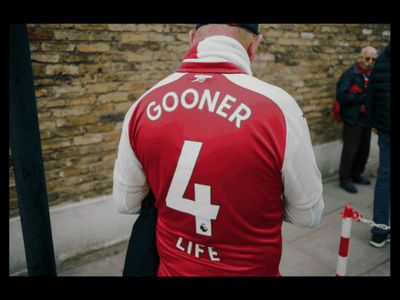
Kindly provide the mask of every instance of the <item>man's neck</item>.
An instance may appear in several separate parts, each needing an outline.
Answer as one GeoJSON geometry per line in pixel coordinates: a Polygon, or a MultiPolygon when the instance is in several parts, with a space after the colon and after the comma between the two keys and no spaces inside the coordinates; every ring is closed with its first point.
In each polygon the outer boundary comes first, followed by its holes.
{"type": "Polygon", "coordinates": [[[363,74],[369,75],[371,72],[372,68],[370,67],[364,67],[362,66],[358,63],[356,63],[356,65],[361,74],[365,75],[363,74]]]}

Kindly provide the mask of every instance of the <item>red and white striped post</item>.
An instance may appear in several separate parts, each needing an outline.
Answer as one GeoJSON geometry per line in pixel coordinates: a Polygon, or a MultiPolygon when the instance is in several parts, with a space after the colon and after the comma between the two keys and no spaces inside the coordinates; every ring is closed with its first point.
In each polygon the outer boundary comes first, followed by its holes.
{"type": "Polygon", "coordinates": [[[351,205],[346,205],[343,213],[342,214],[342,220],[341,235],[337,265],[336,274],[338,276],[346,276],[347,262],[348,252],[350,239],[352,220],[354,217],[354,211],[351,205]]]}

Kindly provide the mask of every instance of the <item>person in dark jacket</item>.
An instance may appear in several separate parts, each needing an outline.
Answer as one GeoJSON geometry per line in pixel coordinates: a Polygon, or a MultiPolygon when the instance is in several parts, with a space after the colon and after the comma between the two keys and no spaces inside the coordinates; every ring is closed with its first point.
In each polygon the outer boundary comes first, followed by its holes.
{"type": "Polygon", "coordinates": [[[377,55],[377,50],[369,46],[362,49],[358,57],[357,62],[344,72],[337,83],[336,97],[340,103],[341,109],[341,116],[343,123],[342,140],[343,138],[343,146],[340,164],[339,178],[341,187],[348,192],[353,193],[357,193],[357,189],[354,185],[354,183],[367,185],[371,184],[369,180],[361,175],[364,171],[368,159],[370,148],[371,129],[368,123],[365,102],[365,96],[368,83],[368,78],[371,73],[372,66],[376,59],[377,55]]]}
{"type": "MultiPolygon", "coordinates": [[[[391,122],[390,113],[391,103],[390,60],[390,42],[377,60],[370,79],[370,84],[367,90],[367,94],[366,105],[368,113],[368,120],[374,132],[378,134],[379,158],[379,164],[378,175],[375,187],[373,217],[374,222],[378,224],[383,224],[388,226],[389,222],[390,200],[390,173],[390,128],[391,122]]],[[[384,246],[386,242],[390,241],[390,231],[375,227],[371,229],[372,236],[370,242],[371,245],[379,248],[384,246]]]]}

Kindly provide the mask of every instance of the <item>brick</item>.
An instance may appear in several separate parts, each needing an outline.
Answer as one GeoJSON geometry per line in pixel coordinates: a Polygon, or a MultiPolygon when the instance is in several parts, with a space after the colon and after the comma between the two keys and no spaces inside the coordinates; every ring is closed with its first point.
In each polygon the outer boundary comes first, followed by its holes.
{"type": "Polygon", "coordinates": [[[81,127],[71,127],[67,128],[58,128],[58,129],[54,131],[54,136],[57,137],[73,137],[84,133],[84,129],[81,127]]]}
{"type": "Polygon", "coordinates": [[[83,87],[79,86],[51,86],[53,87],[48,87],[50,88],[50,92],[55,98],[64,97],[72,97],[77,95],[79,96],[83,94],[85,94],[85,90],[83,87]]]}
{"type": "Polygon", "coordinates": [[[68,126],[75,126],[92,124],[97,123],[98,120],[96,116],[92,115],[82,115],[80,116],[71,116],[65,119],[58,119],[56,122],[57,127],[68,126]]]}
{"type": "Polygon", "coordinates": [[[109,30],[114,31],[136,31],[137,29],[137,25],[135,24],[109,24],[108,27],[109,30]]]}
{"type": "MultiPolygon", "coordinates": [[[[67,177],[79,175],[88,173],[88,167],[84,166],[80,165],[82,166],[75,166],[71,168],[64,168],[59,174],[60,177],[67,177]]],[[[71,181],[70,179],[70,183],[76,182],[79,183],[80,180],[81,182],[84,181],[79,179],[81,178],[76,178],[71,181]]],[[[66,183],[69,181],[63,180],[62,183],[66,183]]]]}
{"type": "Polygon", "coordinates": [[[34,24],[40,28],[51,29],[70,29],[74,28],[74,24],[34,24]]]}
{"type": "Polygon", "coordinates": [[[297,38],[299,37],[299,33],[298,32],[286,31],[285,31],[283,35],[284,38],[297,38]]]}
{"type": "Polygon", "coordinates": [[[100,181],[96,181],[80,184],[81,185],[77,186],[77,190],[79,193],[92,192],[93,190],[97,190],[101,189],[105,187],[111,186],[113,184],[110,182],[104,182],[104,180],[98,180],[100,181]]]}
{"type": "Polygon", "coordinates": [[[169,52],[175,52],[184,54],[189,50],[189,46],[187,44],[177,43],[168,43],[166,46],[166,50],[169,52]]]}
{"type": "Polygon", "coordinates": [[[112,133],[108,133],[104,134],[104,141],[108,142],[111,141],[119,141],[119,140],[121,136],[119,132],[110,132],[112,133]]]}
{"type": "Polygon", "coordinates": [[[59,118],[55,121],[56,123],[56,127],[62,127],[67,123],[66,119],[62,118],[64,119],[59,118]]]}
{"type": "MultiPolygon", "coordinates": [[[[49,78],[36,78],[34,74],[34,85],[36,89],[41,88],[45,86],[49,86],[53,84],[54,84],[54,80],[49,78]]],[[[43,68],[44,70],[44,65],[43,68]]]]}
{"type": "Polygon", "coordinates": [[[184,42],[189,42],[189,35],[184,33],[180,33],[182,34],[177,34],[176,36],[176,40],[184,42]]]}
{"type": "Polygon", "coordinates": [[[118,52],[113,50],[113,45],[110,45],[110,50],[106,52],[102,52],[96,53],[96,55],[89,56],[89,58],[93,57],[96,59],[92,60],[96,63],[108,63],[111,61],[125,61],[124,56],[122,52],[118,52]]]}
{"type": "Polygon", "coordinates": [[[52,114],[54,117],[58,117],[75,116],[81,115],[85,114],[89,112],[91,108],[90,106],[84,106],[80,105],[82,106],[76,106],[61,108],[56,108],[52,109],[52,114]]]}
{"type": "Polygon", "coordinates": [[[47,75],[65,74],[74,75],[79,74],[79,67],[74,65],[48,65],[45,70],[47,75]]]}
{"type": "Polygon", "coordinates": [[[101,105],[97,105],[92,109],[91,113],[95,114],[102,113],[110,113],[114,111],[114,105],[109,103],[101,105]]]}
{"type": "Polygon", "coordinates": [[[156,32],[160,32],[158,33],[164,32],[168,32],[169,30],[169,25],[167,24],[138,24],[137,27],[137,31],[142,32],[142,31],[147,32],[151,31],[156,32]]]}
{"type": "Polygon", "coordinates": [[[122,43],[139,42],[149,41],[149,34],[145,33],[122,33],[120,40],[122,43]]]}
{"type": "Polygon", "coordinates": [[[45,119],[51,117],[51,112],[42,110],[43,111],[38,111],[38,117],[39,121],[43,119],[45,119]]]}
{"type": "Polygon", "coordinates": [[[48,108],[59,107],[64,107],[65,105],[65,100],[61,99],[57,100],[58,99],[48,98],[44,98],[37,101],[37,105],[38,109],[48,108]]]}
{"type": "Polygon", "coordinates": [[[46,75],[45,68],[46,68],[45,65],[32,62],[32,71],[33,75],[35,78],[44,76],[46,75]]]}
{"type": "Polygon", "coordinates": [[[89,44],[80,44],[77,46],[77,50],[81,52],[102,52],[109,51],[110,49],[110,45],[105,43],[93,43],[89,44]]]}
{"type": "Polygon", "coordinates": [[[42,147],[43,151],[53,149],[58,149],[67,147],[71,145],[72,145],[72,141],[69,139],[62,139],[56,138],[58,139],[47,140],[47,141],[42,143],[42,147]]]}
{"type": "Polygon", "coordinates": [[[54,32],[50,31],[36,31],[28,30],[28,36],[29,40],[33,41],[37,40],[41,41],[48,40],[53,40],[54,38],[54,32]]]}
{"type": "Polygon", "coordinates": [[[123,84],[119,87],[119,91],[127,91],[131,92],[132,91],[143,90],[147,88],[149,88],[150,83],[140,82],[128,82],[123,84]]]}
{"type": "Polygon", "coordinates": [[[96,74],[96,73],[100,76],[102,76],[102,74],[106,74],[112,72],[111,65],[112,64],[83,64],[79,66],[80,73],[87,74],[96,74]]]}
{"type": "Polygon", "coordinates": [[[171,61],[175,60],[180,62],[182,57],[178,54],[174,52],[169,52],[164,51],[160,52],[157,52],[153,53],[153,60],[166,61],[171,61]]]}
{"type": "Polygon", "coordinates": [[[29,45],[30,52],[35,52],[39,50],[40,48],[40,44],[39,42],[31,41],[30,40],[29,45]]]}
{"type": "MultiPolygon", "coordinates": [[[[76,187],[74,186],[79,185],[84,182],[84,177],[86,176],[69,176],[63,179],[63,181],[64,185],[67,186],[76,187]]],[[[65,171],[63,175],[65,176],[65,171]]],[[[60,173],[60,177],[63,177],[61,175],[60,173]]],[[[59,172],[62,173],[63,171],[59,172]]],[[[84,172],[83,174],[85,174],[84,172]]]]}
{"type": "Polygon", "coordinates": [[[101,83],[86,85],[86,87],[87,93],[92,94],[102,94],[116,91],[119,85],[119,83],[115,83],[111,82],[109,83],[101,83]]]}
{"type": "Polygon", "coordinates": [[[117,112],[127,112],[132,105],[132,102],[130,101],[126,102],[120,103],[114,105],[114,110],[117,112]]]}
{"type": "Polygon", "coordinates": [[[271,29],[273,30],[268,30],[267,32],[267,36],[272,37],[282,37],[284,35],[284,31],[283,30],[279,30],[271,29]]]}
{"type": "Polygon", "coordinates": [[[315,36],[315,34],[311,32],[301,32],[301,37],[304,38],[309,39],[313,39],[315,36]]]}
{"type": "Polygon", "coordinates": [[[57,30],[54,32],[54,36],[55,40],[70,41],[111,41],[115,39],[117,37],[112,32],[100,31],[93,31],[71,30],[57,30]]]}
{"type": "Polygon", "coordinates": [[[60,61],[60,56],[57,54],[45,54],[33,53],[31,56],[31,60],[34,62],[43,62],[56,63],[60,61]]]}
{"type": "Polygon", "coordinates": [[[133,53],[127,52],[129,53],[124,53],[124,59],[130,62],[138,62],[151,61],[152,59],[152,53],[150,52],[137,53],[133,53]]]}
{"type": "Polygon", "coordinates": [[[107,162],[102,162],[94,164],[91,164],[89,167],[89,171],[92,172],[96,172],[113,169],[115,161],[111,161],[107,162]]]}
{"type": "Polygon", "coordinates": [[[275,56],[273,54],[267,53],[262,53],[258,55],[257,54],[257,59],[261,60],[262,61],[271,61],[275,60],[275,56]]]}
{"type": "Polygon", "coordinates": [[[103,115],[99,117],[100,122],[118,122],[124,119],[126,112],[121,112],[117,113],[114,113],[103,115]]]}
{"type": "Polygon", "coordinates": [[[189,33],[190,31],[195,29],[195,25],[193,24],[171,24],[170,27],[170,31],[173,32],[189,33]]]}
{"type": "Polygon", "coordinates": [[[54,132],[46,130],[40,130],[40,138],[43,143],[44,141],[54,137],[54,132]]]}
{"type": "Polygon", "coordinates": [[[295,87],[299,88],[304,87],[304,81],[302,80],[297,80],[292,82],[292,86],[295,87]]]}
{"type": "Polygon", "coordinates": [[[175,37],[173,35],[158,33],[152,33],[150,34],[149,35],[149,41],[164,42],[171,42],[175,41],[175,37]]]}
{"type": "Polygon", "coordinates": [[[304,42],[300,42],[300,40],[291,38],[279,38],[278,41],[279,44],[284,46],[297,45],[295,46],[301,45],[305,45],[305,43],[304,42]]]}
{"type": "Polygon", "coordinates": [[[106,24],[75,24],[74,28],[80,30],[106,30],[108,27],[108,25],[106,24]]]}
{"type": "Polygon", "coordinates": [[[71,159],[71,165],[73,166],[77,165],[81,165],[85,166],[89,164],[94,163],[101,161],[102,161],[103,155],[103,153],[96,153],[87,156],[83,156],[75,157],[71,159]]]}
{"type": "Polygon", "coordinates": [[[362,34],[365,35],[369,35],[374,31],[371,29],[362,29],[362,34]]]}
{"type": "Polygon", "coordinates": [[[46,97],[50,94],[49,93],[48,89],[44,88],[39,88],[41,89],[36,89],[35,92],[35,97],[38,98],[42,97],[46,97]]]}
{"type": "Polygon", "coordinates": [[[98,101],[98,102],[102,104],[112,102],[116,102],[127,101],[128,99],[128,93],[124,92],[113,92],[115,93],[111,93],[104,95],[99,96],[98,101]]]}
{"type": "Polygon", "coordinates": [[[85,97],[82,97],[78,98],[68,99],[65,101],[67,105],[77,105],[88,104],[92,104],[96,102],[96,97],[94,96],[89,96],[85,97]]]}
{"type": "Polygon", "coordinates": [[[69,43],[51,42],[53,43],[47,42],[42,42],[40,48],[41,46],[41,50],[47,52],[73,52],[75,49],[76,45],[74,44],[69,43]]]}
{"type": "Polygon", "coordinates": [[[82,53],[80,53],[76,54],[72,53],[61,54],[60,61],[62,63],[69,64],[73,64],[77,65],[85,63],[90,63],[95,62],[96,58],[95,56],[87,55],[82,55],[82,53]]]}
{"type": "Polygon", "coordinates": [[[73,144],[76,145],[80,145],[95,144],[99,143],[103,141],[103,135],[101,134],[87,134],[87,135],[76,137],[73,138],[73,144]]]}
{"type": "Polygon", "coordinates": [[[98,123],[96,124],[91,126],[87,126],[86,128],[88,133],[97,133],[108,132],[114,130],[115,126],[116,125],[112,123],[108,123],[98,124],[98,123]]]}

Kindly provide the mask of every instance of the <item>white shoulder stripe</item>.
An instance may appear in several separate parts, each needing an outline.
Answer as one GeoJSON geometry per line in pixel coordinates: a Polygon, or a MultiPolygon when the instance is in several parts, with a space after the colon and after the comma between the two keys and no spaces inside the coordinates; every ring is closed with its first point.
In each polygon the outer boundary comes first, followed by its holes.
{"type": "Polygon", "coordinates": [[[289,115],[293,114],[297,116],[302,116],[301,110],[294,98],[283,89],[273,85],[260,80],[254,77],[243,74],[224,74],[225,77],[235,84],[242,87],[265,96],[272,100],[276,104],[277,104],[285,116],[286,117],[289,115]]]}

